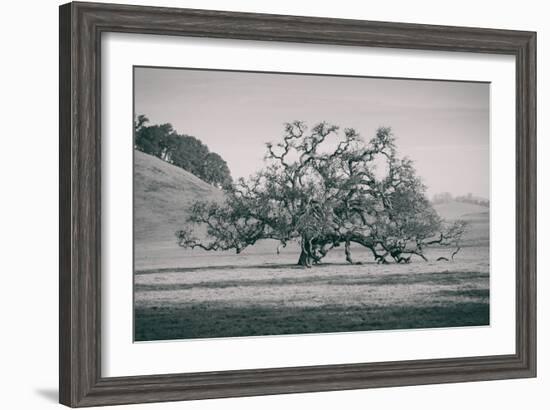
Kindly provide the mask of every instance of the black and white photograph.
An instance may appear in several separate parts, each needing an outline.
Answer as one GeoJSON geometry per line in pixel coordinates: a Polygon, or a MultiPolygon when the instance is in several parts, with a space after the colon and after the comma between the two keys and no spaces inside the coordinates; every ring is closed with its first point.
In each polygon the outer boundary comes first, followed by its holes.
{"type": "Polygon", "coordinates": [[[440,328],[490,325],[490,236],[490,147],[490,83],[430,80],[135,66],[134,71],[134,339],[140,341],[440,328]]]}

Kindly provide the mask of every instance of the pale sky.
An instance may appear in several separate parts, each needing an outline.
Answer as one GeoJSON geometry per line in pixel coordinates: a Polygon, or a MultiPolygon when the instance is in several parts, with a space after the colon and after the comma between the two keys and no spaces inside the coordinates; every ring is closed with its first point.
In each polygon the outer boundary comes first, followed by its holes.
{"type": "Polygon", "coordinates": [[[226,160],[234,178],[247,177],[263,167],[266,142],[278,142],[282,136],[284,123],[299,120],[305,121],[310,127],[322,121],[348,128],[355,128],[367,142],[380,126],[390,126],[396,136],[399,155],[411,157],[430,194],[448,191],[455,195],[470,193],[489,199],[489,100],[490,84],[480,83],[307,75],[135,67],[135,115],[145,114],[153,124],[171,123],[180,134],[193,135],[226,160]]]}

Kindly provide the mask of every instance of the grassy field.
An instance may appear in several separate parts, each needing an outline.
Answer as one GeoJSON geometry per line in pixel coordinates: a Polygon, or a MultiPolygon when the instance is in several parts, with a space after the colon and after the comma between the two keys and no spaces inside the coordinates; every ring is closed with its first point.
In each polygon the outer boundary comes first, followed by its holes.
{"type": "Polygon", "coordinates": [[[295,265],[298,259],[297,244],[290,245],[277,256],[275,243],[266,240],[238,255],[228,252],[212,252],[182,250],[175,244],[174,232],[183,222],[185,205],[198,196],[220,199],[221,193],[193,176],[139,152],[136,157],[135,218],[135,341],[262,335],[311,333],[488,325],[489,321],[489,219],[488,209],[473,205],[453,203],[438,205],[438,213],[451,220],[460,217],[469,221],[463,248],[452,262],[436,261],[438,256],[449,255],[449,249],[435,249],[428,252],[429,262],[418,260],[406,265],[377,265],[363,248],[353,247],[353,256],[361,265],[345,265],[343,249],[337,249],[329,254],[322,265],[307,270],[295,265]],[[159,176],[163,186],[159,186],[159,176]]]}

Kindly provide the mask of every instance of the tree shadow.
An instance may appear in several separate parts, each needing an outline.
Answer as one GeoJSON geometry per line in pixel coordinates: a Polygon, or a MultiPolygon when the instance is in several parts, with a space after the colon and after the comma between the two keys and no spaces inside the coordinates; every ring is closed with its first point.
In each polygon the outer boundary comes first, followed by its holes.
{"type": "MultiPolygon", "coordinates": [[[[185,267],[158,268],[156,269],[147,269],[135,271],[135,274],[145,274],[158,273],[175,272],[179,273],[186,272],[190,272],[208,270],[221,270],[250,269],[280,269],[299,270],[310,269],[296,264],[268,264],[246,265],[242,265],[219,265],[207,266],[185,267]]],[[[313,265],[312,268],[319,267],[342,266],[365,265],[365,266],[376,265],[376,262],[364,262],[352,264],[345,262],[340,263],[334,262],[328,262],[326,263],[321,263],[313,265]]]]}

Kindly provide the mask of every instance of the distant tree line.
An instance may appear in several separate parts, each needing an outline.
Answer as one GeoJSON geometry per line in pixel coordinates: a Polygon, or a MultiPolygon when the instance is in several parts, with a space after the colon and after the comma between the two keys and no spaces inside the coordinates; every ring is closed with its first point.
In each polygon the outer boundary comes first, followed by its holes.
{"type": "Polygon", "coordinates": [[[489,207],[490,201],[487,199],[474,196],[471,192],[465,195],[459,196],[454,197],[451,193],[447,192],[436,194],[433,196],[432,203],[434,204],[447,203],[453,201],[474,204],[482,206],[489,207]]]}
{"type": "Polygon", "coordinates": [[[209,151],[208,147],[195,137],[183,134],[178,134],[171,124],[149,125],[149,119],[144,115],[138,115],[134,122],[135,134],[134,145],[135,149],[159,158],[164,161],[181,168],[195,175],[208,183],[220,188],[228,187],[233,181],[227,164],[219,154],[209,151]]]}

